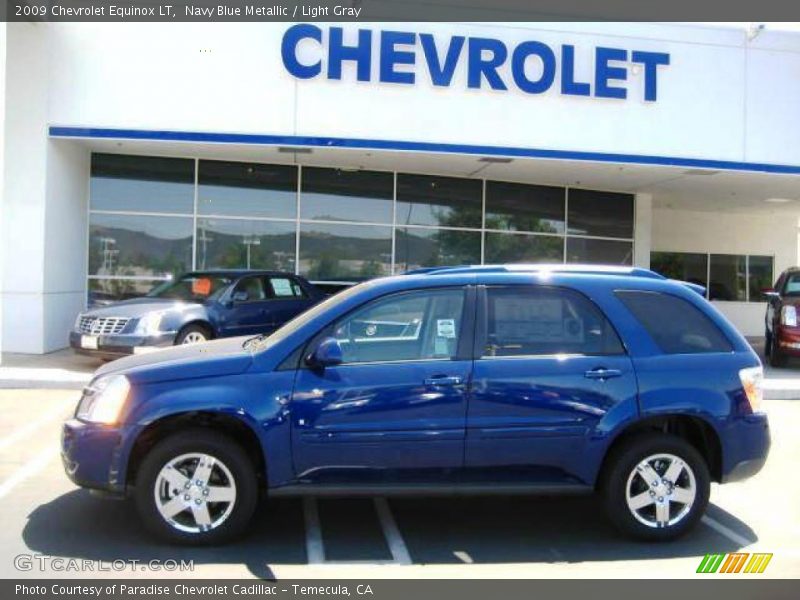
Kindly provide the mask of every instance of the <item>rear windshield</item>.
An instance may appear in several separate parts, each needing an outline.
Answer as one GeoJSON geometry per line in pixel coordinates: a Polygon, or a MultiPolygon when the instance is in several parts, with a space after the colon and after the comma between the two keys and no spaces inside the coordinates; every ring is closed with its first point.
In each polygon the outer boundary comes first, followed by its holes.
{"type": "Polygon", "coordinates": [[[681,354],[727,352],[733,351],[733,346],[713,321],[700,310],[689,302],[676,296],[656,292],[623,290],[614,292],[647,332],[662,352],[669,354],[681,354]]]}

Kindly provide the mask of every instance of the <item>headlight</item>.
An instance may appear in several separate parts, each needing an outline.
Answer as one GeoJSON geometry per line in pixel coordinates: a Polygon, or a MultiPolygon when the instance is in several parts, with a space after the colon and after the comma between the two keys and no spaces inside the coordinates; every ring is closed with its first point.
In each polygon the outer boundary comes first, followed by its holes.
{"type": "Polygon", "coordinates": [[[145,335],[153,335],[159,333],[162,319],[165,313],[161,312],[151,312],[140,318],[136,328],[137,333],[145,335]]]}
{"type": "Polygon", "coordinates": [[[792,327],[797,326],[797,312],[795,306],[789,305],[785,305],[781,310],[781,324],[792,327]]]}
{"type": "Polygon", "coordinates": [[[103,377],[92,383],[84,392],[76,412],[76,417],[86,421],[107,424],[115,424],[129,395],[130,385],[126,377],[122,375],[113,375],[107,377],[103,377]]]}

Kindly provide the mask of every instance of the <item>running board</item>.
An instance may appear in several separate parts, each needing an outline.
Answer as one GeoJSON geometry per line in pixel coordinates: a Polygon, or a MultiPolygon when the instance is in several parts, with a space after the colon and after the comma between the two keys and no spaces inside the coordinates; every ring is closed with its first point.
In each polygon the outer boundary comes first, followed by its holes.
{"type": "Polygon", "coordinates": [[[417,496],[421,497],[440,496],[479,496],[492,495],[496,496],[521,495],[539,496],[556,495],[578,495],[591,493],[595,490],[591,486],[580,484],[500,484],[487,482],[476,484],[379,484],[364,485],[328,484],[294,484],[268,489],[268,496],[275,497],[315,496],[331,497],[398,496],[417,496]]]}

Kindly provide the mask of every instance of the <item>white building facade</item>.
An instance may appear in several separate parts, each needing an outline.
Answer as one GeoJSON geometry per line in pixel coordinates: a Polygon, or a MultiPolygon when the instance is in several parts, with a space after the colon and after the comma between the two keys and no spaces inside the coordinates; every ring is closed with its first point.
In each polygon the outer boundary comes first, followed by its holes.
{"type": "Polygon", "coordinates": [[[0,82],[2,193],[0,200],[0,338],[3,352],[42,353],[65,347],[76,314],[90,303],[137,295],[162,280],[191,269],[246,267],[291,270],[316,281],[347,282],[439,264],[515,262],[598,262],[644,266],[706,286],[709,298],[748,336],[763,335],[764,304],[760,293],[787,267],[797,264],[800,204],[800,35],[766,30],[754,37],[741,30],[665,24],[564,23],[182,24],[19,24],[5,24],[0,35],[0,82]]]}

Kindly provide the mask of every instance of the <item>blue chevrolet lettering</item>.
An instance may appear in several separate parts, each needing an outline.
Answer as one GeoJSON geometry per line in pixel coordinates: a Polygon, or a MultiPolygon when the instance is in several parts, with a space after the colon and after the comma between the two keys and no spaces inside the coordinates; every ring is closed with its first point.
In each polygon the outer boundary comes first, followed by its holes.
{"type": "Polygon", "coordinates": [[[169,542],[208,544],[223,541],[244,531],[262,496],[322,495],[596,493],[610,520],[624,533],[646,540],[669,540],[696,525],[708,504],[711,482],[727,483],[751,476],[764,466],[770,443],[768,423],[762,408],[762,365],[744,338],[704,297],[701,286],[669,280],[641,268],[570,265],[513,265],[435,268],[365,282],[326,299],[267,336],[229,338],[125,358],[101,367],[85,390],[74,415],[63,427],[62,456],[67,475],[78,485],[132,498],[147,529],[169,542]]]}
{"type": "Polygon", "coordinates": [[[542,94],[557,86],[563,95],[618,99],[627,99],[629,90],[627,86],[629,63],[643,70],[641,98],[649,102],[657,101],[659,68],[670,65],[670,55],[666,53],[618,48],[598,47],[594,49],[594,78],[585,82],[576,77],[577,49],[568,43],[554,49],[541,41],[529,40],[510,48],[504,41],[493,38],[454,36],[438,43],[432,34],[388,30],[375,32],[369,29],[358,29],[348,42],[343,27],[328,27],[327,36],[319,26],[308,24],[297,24],[288,28],[283,37],[281,47],[282,61],[287,72],[299,79],[311,79],[323,74],[330,80],[343,80],[343,66],[349,64],[354,67],[357,82],[370,82],[376,72],[380,83],[413,85],[421,79],[428,79],[433,86],[450,87],[457,69],[466,68],[467,88],[507,91],[511,85],[528,94],[542,94]],[[311,58],[300,59],[300,45],[309,45],[311,58]],[[427,77],[417,72],[419,62],[424,67],[427,77]],[[373,56],[373,47],[377,47],[377,56],[373,56]],[[557,72],[561,81],[556,85],[557,72]],[[510,77],[505,73],[510,67],[510,77]]]}

